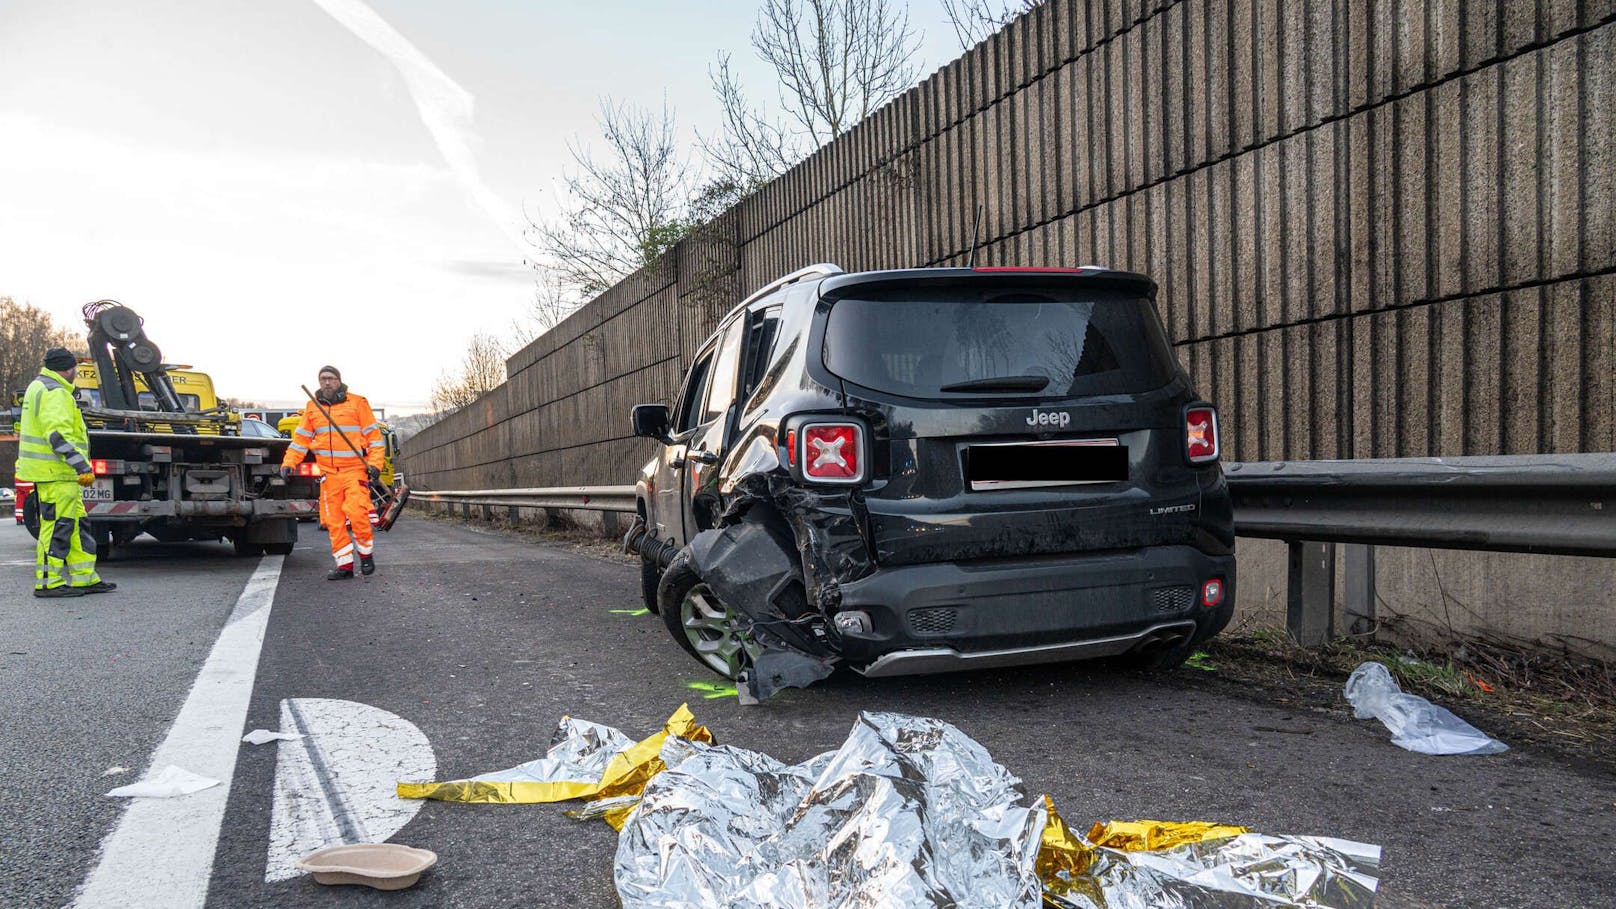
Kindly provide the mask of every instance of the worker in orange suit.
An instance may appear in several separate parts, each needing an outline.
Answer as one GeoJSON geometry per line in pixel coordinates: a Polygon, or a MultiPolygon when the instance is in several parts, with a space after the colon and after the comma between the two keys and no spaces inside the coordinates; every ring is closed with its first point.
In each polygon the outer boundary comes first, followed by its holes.
{"type": "Polygon", "coordinates": [[[374,573],[374,538],[369,516],[371,505],[369,484],[380,476],[385,449],[380,427],[366,398],[349,391],[336,367],[327,365],[319,369],[317,400],[306,405],[280,469],[283,477],[291,473],[295,466],[311,455],[322,471],[320,502],[321,521],[328,532],[336,568],[326,575],[329,580],[345,580],[354,577],[354,558],[357,553],[360,571],[366,576],[374,573]]]}

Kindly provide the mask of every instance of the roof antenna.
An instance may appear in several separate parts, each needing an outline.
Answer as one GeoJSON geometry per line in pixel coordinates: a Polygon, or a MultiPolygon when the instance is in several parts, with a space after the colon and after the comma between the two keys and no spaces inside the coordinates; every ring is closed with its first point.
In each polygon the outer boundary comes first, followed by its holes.
{"type": "Polygon", "coordinates": [[[974,268],[974,261],[978,243],[979,230],[983,211],[983,207],[980,202],[977,207],[973,227],[972,243],[966,268],[974,268]]]}

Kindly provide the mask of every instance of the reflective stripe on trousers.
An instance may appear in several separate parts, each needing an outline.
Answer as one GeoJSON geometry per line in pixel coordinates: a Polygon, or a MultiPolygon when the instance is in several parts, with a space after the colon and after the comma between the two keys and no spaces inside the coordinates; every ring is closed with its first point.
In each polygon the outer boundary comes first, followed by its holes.
{"type": "Polygon", "coordinates": [[[95,569],[96,545],[86,522],[81,490],[76,481],[46,481],[34,484],[39,506],[40,531],[36,546],[35,589],[52,589],[66,585],[78,587],[92,586],[100,581],[95,569]]]}
{"type": "Polygon", "coordinates": [[[352,565],[354,548],[364,555],[372,555],[374,544],[373,531],[368,518],[370,503],[368,478],[364,470],[342,470],[326,474],[322,479],[320,499],[321,519],[329,534],[333,558],[339,567],[352,565]]]}

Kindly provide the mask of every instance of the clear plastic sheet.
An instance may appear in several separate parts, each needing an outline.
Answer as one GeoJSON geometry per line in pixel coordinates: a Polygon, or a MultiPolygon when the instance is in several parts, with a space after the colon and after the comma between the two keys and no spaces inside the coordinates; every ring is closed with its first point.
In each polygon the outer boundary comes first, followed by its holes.
{"type": "Polygon", "coordinates": [[[1434,755],[1478,755],[1499,753],[1508,750],[1508,746],[1488,736],[1449,711],[1417,695],[1404,693],[1385,665],[1370,660],[1356,668],[1346,683],[1344,694],[1358,719],[1377,718],[1393,733],[1393,743],[1409,751],[1434,755]]]}

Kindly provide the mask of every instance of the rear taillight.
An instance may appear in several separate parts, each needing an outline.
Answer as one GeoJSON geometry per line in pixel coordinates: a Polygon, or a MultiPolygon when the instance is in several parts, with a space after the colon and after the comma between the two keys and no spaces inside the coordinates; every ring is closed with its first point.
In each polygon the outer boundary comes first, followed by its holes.
{"type": "Polygon", "coordinates": [[[804,478],[816,482],[850,484],[856,484],[864,480],[864,464],[862,456],[862,428],[856,423],[811,423],[801,427],[801,470],[804,478]]]}
{"type": "Polygon", "coordinates": [[[797,434],[796,430],[788,430],[786,437],[786,443],[788,458],[788,463],[792,464],[796,463],[797,434]]]}
{"type": "Polygon", "coordinates": [[[1220,451],[1216,410],[1210,406],[1196,405],[1185,409],[1185,432],[1186,454],[1189,461],[1193,463],[1205,463],[1218,459],[1220,451]]]}
{"type": "Polygon", "coordinates": [[[1201,592],[1200,602],[1201,606],[1209,608],[1218,606],[1223,602],[1225,594],[1222,579],[1213,579],[1205,582],[1201,592]]]}
{"type": "Polygon", "coordinates": [[[95,459],[91,461],[93,473],[98,476],[121,475],[124,471],[124,461],[117,459],[95,459]]]}
{"type": "Polygon", "coordinates": [[[317,477],[322,475],[322,471],[318,463],[308,462],[298,464],[295,471],[295,475],[305,477],[317,477]]]}

